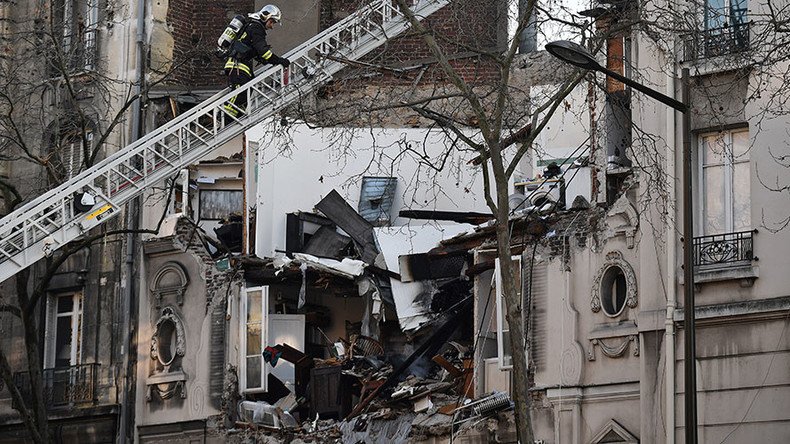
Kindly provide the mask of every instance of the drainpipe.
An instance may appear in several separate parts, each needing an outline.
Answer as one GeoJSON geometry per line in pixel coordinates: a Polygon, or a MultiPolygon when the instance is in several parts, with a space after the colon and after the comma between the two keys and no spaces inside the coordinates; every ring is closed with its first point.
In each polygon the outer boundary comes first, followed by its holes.
{"type": "MultiPolygon", "coordinates": [[[[665,325],[665,373],[666,377],[665,388],[665,420],[666,444],[675,444],[675,378],[676,362],[674,312],[676,308],[677,292],[676,248],[677,236],[675,219],[678,211],[675,207],[673,214],[669,214],[667,218],[666,236],[667,254],[666,258],[667,280],[667,299],[665,325]]],[[[666,139],[667,143],[666,160],[667,200],[671,203],[676,202],[676,176],[675,172],[676,162],[676,143],[675,110],[667,106],[666,115],[666,139]]],[[[674,60],[670,60],[674,71],[666,75],[666,94],[670,97],[676,97],[675,91],[674,60]]],[[[667,56],[672,57],[672,53],[668,51],[667,56]]]]}
{"type": "MultiPolygon", "coordinates": [[[[529,22],[518,37],[519,39],[519,54],[526,54],[534,52],[537,50],[537,22],[534,13],[536,11],[532,11],[529,22]]],[[[518,17],[522,17],[529,13],[529,0],[518,0],[519,13],[518,17]]]]}
{"type": "MultiPolygon", "coordinates": [[[[122,355],[124,382],[124,388],[122,394],[119,430],[116,442],[122,444],[134,441],[133,432],[130,428],[133,423],[135,396],[135,381],[137,342],[137,307],[135,295],[135,265],[138,251],[135,247],[135,233],[127,233],[126,238],[125,268],[124,272],[125,278],[121,303],[122,313],[130,313],[130,317],[125,315],[122,328],[124,337],[122,355]]],[[[140,94],[144,80],[145,0],[137,0],[135,76],[134,95],[140,94]]],[[[141,113],[141,100],[138,96],[133,103],[131,112],[132,122],[132,142],[141,138],[143,125],[141,113]]],[[[126,215],[126,229],[135,230],[140,227],[140,201],[138,197],[128,204],[126,215]]]]}

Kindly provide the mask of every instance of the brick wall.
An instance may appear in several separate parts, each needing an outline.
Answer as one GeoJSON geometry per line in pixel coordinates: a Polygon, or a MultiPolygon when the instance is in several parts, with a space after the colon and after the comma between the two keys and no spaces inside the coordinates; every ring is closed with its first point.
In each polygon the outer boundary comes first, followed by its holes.
{"type": "MultiPolygon", "coordinates": [[[[225,85],[225,79],[221,74],[224,61],[213,56],[216,40],[233,15],[254,11],[254,0],[170,0],[167,21],[172,30],[174,41],[174,59],[181,64],[176,70],[174,80],[178,83],[196,88],[220,87],[225,85]]],[[[489,60],[476,54],[476,50],[487,51],[496,47],[498,34],[506,20],[501,16],[498,2],[482,2],[474,0],[456,0],[429,18],[424,22],[435,34],[446,54],[454,59],[452,64],[468,83],[485,83],[497,80],[500,76],[498,67],[489,60]]],[[[435,58],[419,35],[407,33],[365,58],[369,62],[392,67],[429,66],[428,71],[422,75],[426,83],[443,80],[443,74],[435,63],[435,58]]],[[[321,0],[320,29],[325,29],[359,8],[366,0],[321,0]]],[[[376,80],[388,83],[412,83],[409,79],[387,76],[376,80]]]]}
{"type": "Polygon", "coordinates": [[[221,72],[225,61],[214,56],[217,39],[234,15],[254,12],[254,0],[170,0],[167,16],[167,23],[172,29],[174,40],[174,60],[185,63],[176,69],[174,79],[178,83],[197,88],[225,87],[226,81],[221,72]]]}
{"type": "MultiPolygon", "coordinates": [[[[480,56],[478,52],[493,52],[498,46],[502,26],[506,26],[506,17],[501,16],[503,10],[497,1],[455,0],[422,22],[431,30],[446,55],[452,59],[451,64],[466,81],[473,84],[495,82],[500,78],[499,67],[484,56],[480,56]]],[[[444,75],[436,63],[436,59],[421,36],[410,30],[406,33],[365,58],[365,61],[389,67],[401,68],[422,65],[430,67],[422,77],[426,83],[444,80],[444,75]]],[[[357,9],[365,1],[357,0],[322,0],[321,29],[325,29],[357,9]]],[[[376,80],[388,83],[411,83],[411,79],[386,75],[376,80]]]]}

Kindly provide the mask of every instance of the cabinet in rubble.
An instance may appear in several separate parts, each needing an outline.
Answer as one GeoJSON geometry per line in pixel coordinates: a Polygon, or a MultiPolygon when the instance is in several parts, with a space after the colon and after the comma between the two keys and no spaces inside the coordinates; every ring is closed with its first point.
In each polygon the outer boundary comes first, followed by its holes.
{"type": "Polygon", "coordinates": [[[329,367],[313,368],[311,372],[310,385],[311,415],[313,418],[317,412],[323,418],[327,418],[332,417],[341,419],[350,412],[351,400],[350,381],[346,381],[341,372],[341,366],[327,366],[329,367]]]}

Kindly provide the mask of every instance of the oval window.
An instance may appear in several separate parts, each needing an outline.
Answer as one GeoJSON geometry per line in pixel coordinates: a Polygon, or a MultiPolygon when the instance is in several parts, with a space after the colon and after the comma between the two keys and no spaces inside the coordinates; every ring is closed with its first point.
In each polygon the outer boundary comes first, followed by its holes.
{"type": "Polygon", "coordinates": [[[601,283],[601,305],[605,314],[611,317],[617,316],[621,314],[625,306],[627,289],[627,283],[624,271],[619,266],[615,265],[607,269],[603,276],[601,283]]]}
{"type": "Polygon", "coordinates": [[[158,358],[161,364],[166,366],[171,364],[176,356],[177,336],[177,331],[175,322],[169,319],[164,319],[160,324],[157,333],[157,352],[158,358]]]}

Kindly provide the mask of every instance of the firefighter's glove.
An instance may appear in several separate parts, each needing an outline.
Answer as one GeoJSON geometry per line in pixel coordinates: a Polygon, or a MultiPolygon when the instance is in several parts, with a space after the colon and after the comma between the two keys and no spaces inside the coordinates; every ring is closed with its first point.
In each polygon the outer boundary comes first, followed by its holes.
{"type": "Polygon", "coordinates": [[[269,60],[269,63],[284,66],[282,67],[286,68],[290,65],[290,61],[286,58],[275,55],[272,55],[269,60]]]}

